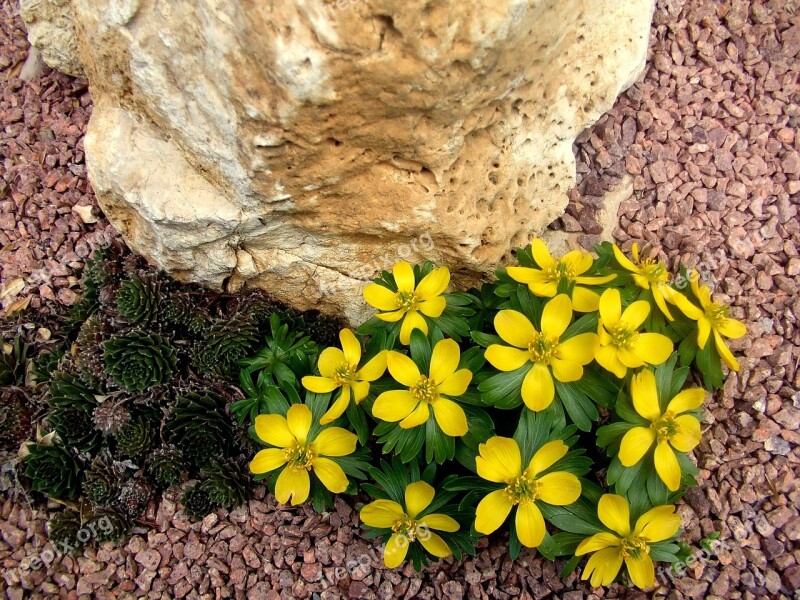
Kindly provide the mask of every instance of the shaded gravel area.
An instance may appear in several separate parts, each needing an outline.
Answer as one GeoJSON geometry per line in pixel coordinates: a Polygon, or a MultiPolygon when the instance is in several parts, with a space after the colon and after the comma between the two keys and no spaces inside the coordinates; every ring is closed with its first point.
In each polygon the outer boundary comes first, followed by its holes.
{"type": "MultiPolygon", "coordinates": [[[[581,136],[576,145],[579,179],[568,213],[556,226],[584,234],[588,244],[598,232],[593,214],[602,207],[602,195],[628,173],[634,176],[635,196],[622,204],[616,238],[626,249],[634,241],[648,244],[672,265],[697,265],[712,275],[716,294],[733,304],[732,315],[748,323],[749,335],[734,343],[742,368],[707,407],[705,436],[696,453],[702,481],[681,506],[686,541],[692,544],[718,530],[720,539],[680,577],[663,577],[659,595],[671,598],[793,598],[800,585],[800,450],[800,396],[798,392],[800,235],[797,211],[800,176],[798,82],[800,74],[800,8],[794,1],[660,1],[654,21],[647,71],[596,126],[581,136]]],[[[33,515],[22,498],[2,498],[0,533],[1,586],[11,598],[48,597],[254,598],[527,598],[638,598],[646,595],[617,586],[594,592],[576,582],[575,574],[562,581],[557,566],[525,551],[517,562],[508,560],[502,535],[483,541],[476,558],[459,563],[445,561],[419,575],[380,568],[374,545],[360,538],[353,506],[340,500],[332,513],[317,515],[309,507],[280,508],[261,489],[247,507],[191,525],[173,501],[152,508],[147,521],[154,525],[119,548],[105,546],[76,557],[59,557],[47,568],[22,570],[48,546],[44,532],[45,510],[33,515]]],[[[71,301],[71,279],[92,246],[113,235],[106,222],[83,224],[71,206],[94,203],[83,169],[81,137],[92,106],[84,82],[50,72],[25,84],[15,77],[28,52],[19,21],[8,19],[9,3],[1,3],[0,64],[2,87],[0,146],[0,265],[3,282],[40,273],[19,296],[31,295],[31,304],[71,301]]]]}

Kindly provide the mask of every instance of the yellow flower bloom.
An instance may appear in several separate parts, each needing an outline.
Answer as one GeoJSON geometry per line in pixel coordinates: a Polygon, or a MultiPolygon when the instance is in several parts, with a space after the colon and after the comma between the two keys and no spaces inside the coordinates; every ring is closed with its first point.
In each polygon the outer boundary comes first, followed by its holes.
{"type": "Polygon", "coordinates": [[[419,541],[429,553],[439,558],[443,558],[452,555],[452,551],[444,540],[431,530],[454,532],[460,528],[458,522],[448,515],[437,513],[421,515],[431,503],[435,494],[434,488],[425,482],[420,481],[408,485],[405,490],[405,510],[399,503],[389,500],[377,500],[363,507],[359,515],[362,522],[370,527],[391,529],[392,533],[384,549],[384,564],[389,568],[397,568],[405,559],[408,548],[413,541],[419,541]]]}
{"type": "Polygon", "coordinates": [[[341,392],[336,401],[321,419],[320,423],[324,425],[331,423],[342,415],[348,407],[351,395],[356,404],[360,403],[368,394],[371,382],[381,377],[386,369],[386,351],[382,351],[359,369],[362,353],[361,344],[350,329],[342,329],[339,335],[342,349],[331,347],[325,349],[320,355],[318,365],[321,376],[305,376],[302,380],[303,387],[312,392],[322,394],[341,388],[341,392]]]}
{"type": "Polygon", "coordinates": [[[391,422],[399,421],[402,428],[407,429],[427,423],[432,407],[437,424],[447,436],[464,436],[468,430],[467,420],[463,409],[455,402],[447,397],[457,397],[463,395],[472,379],[472,373],[467,369],[457,370],[460,359],[460,348],[454,340],[445,339],[438,342],[432,352],[429,375],[423,375],[411,358],[395,351],[389,352],[387,360],[388,369],[393,378],[409,389],[388,391],[379,395],[373,406],[373,415],[379,419],[391,422]]]}
{"type": "Polygon", "coordinates": [[[580,250],[572,250],[559,259],[554,259],[543,241],[538,238],[531,242],[532,253],[539,269],[524,267],[508,267],[506,270],[509,276],[517,282],[526,284],[534,295],[553,298],[557,293],[558,287],[561,282],[575,283],[571,298],[575,312],[591,312],[597,310],[600,295],[584,286],[604,284],[614,279],[617,275],[599,276],[582,276],[593,265],[593,259],[590,253],[580,250]]]}
{"type": "Polygon", "coordinates": [[[583,376],[583,366],[591,362],[598,347],[598,336],[593,333],[580,334],[562,342],[558,339],[568,327],[572,318],[572,304],[567,294],[561,294],[546,303],[543,311],[540,333],[523,313],[512,310],[500,310],[494,318],[495,329],[501,338],[513,347],[496,344],[490,345],[484,354],[489,363],[500,371],[514,371],[529,362],[534,364],[523,380],[521,394],[526,406],[533,411],[542,411],[551,404],[555,396],[554,377],[562,382],[578,381],[583,376]]]}
{"type": "Polygon", "coordinates": [[[275,493],[277,501],[285,505],[291,498],[291,505],[298,505],[306,501],[309,495],[311,470],[328,490],[334,493],[344,492],[348,486],[348,480],[342,468],[334,461],[327,457],[339,457],[351,454],[355,451],[357,436],[341,428],[333,427],[322,429],[312,441],[307,438],[312,424],[312,413],[306,405],[294,404],[288,409],[286,417],[276,414],[260,415],[255,418],[255,431],[259,439],[275,447],[260,450],[249,464],[252,474],[262,474],[284,467],[277,479],[275,493]]]}
{"type": "Polygon", "coordinates": [[[418,329],[427,335],[429,327],[422,315],[434,318],[440,317],[446,306],[446,300],[442,295],[450,282],[450,271],[445,267],[436,268],[427,275],[417,284],[412,266],[404,260],[394,264],[393,273],[398,291],[394,292],[376,283],[367,285],[363,293],[367,303],[381,311],[376,317],[387,322],[395,322],[403,320],[399,336],[402,344],[409,345],[412,330],[418,329]]]}
{"type": "Polygon", "coordinates": [[[516,441],[510,438],[496,436],[479,445],[479,454],[476,458],[477,473],[481,478],[493,482],[507,484],[504,488],[491,492],[481,500],[477,507],[475,529],[482,534],[490,534],[498,529],[505,521],[513,507],[517,507],[515,522],[517,534],[521,543],[527,547],[537,547],[543,540],[545,533],[545,523],[537,502],[560,506],[568,505],[576,501],[581,493],[581,483],[574,474],[562,471],[551,472],[540,476],[542,472],[550,467],[568,453],[568,447],[560,440],[552,441],[545,444],[536,452],[523,473],[520,449],[516,441]]]}
{"type": "Polygon", "coordinates": [[[620,293],[617,289],[609,288],[602,294],[599,307],[600,317],[598,329],[600,345],[595,358],[600,365],[620,378],[624,378],[628,368],[637,368],[647,364],[657,365],[663,363],[673,351],[673,343],[667,336],[655,333],[639,333],[638,331],[650,312],[650,304],[645,301],[635,301],[623,313],[620,293]]]}
{"type": "Polygon", "coordinates": [[[683,415],[682,413],[698,408],[704,403],[705,391],[701,388],[693,388],[682,391],[669,402],[666,411],[662,414],[659,405],[655,374],[646,369],[633,377],[631,384],[631,395],[634,407],[638,414],[652,423],[649,427],[636,427],[628,431],[622,439],[619,455],[621,463],[628,468],[638,463],[655,442],[656,444],[654,463],[659,476],[671,492],[676,490],[680,487],[681,469],[674,451],[689,452],[698,445],[701,437],[700,422],[694,415],[683,415]]]}
{"type": "Polygon", "coordinates": [[[697,321],[698,329],[698,347],[704,349],[712,332],[716,348],[720,356],[727,366],[735,371],[739,371],[739,364],[725,343],[724,338],[737,339],[745,335],[747,330],[745,324],[735,319],[728,317],[729,307],[721,302],[712,300],[710,287],[699,284],[699,274],[693,269],[689,274],[691,289],[701,304],[700,309],[684,297],[679,305],[685,314],[690,318],[697,321]]]}
{"type": "Polygon", "coordinates": [[[576,555],[580,556],[589,553],[594,553],[589,559],[582,573],[582,580],[591,578],[590,582],[593,587],[608,586],[614,581],[624,561],[633,584],[642,589],[651,588],[655,582],[654,564],[650,556],[650,544],[666,540],[675,535],[681,524],[680,516],[674,512],[674,506],[658,506],[646,512],[637,521],[632,532],[630,525],[630,512],[627,500],[619,495],[607,494],[601,497],[598,506],[598,515],[601,522],[614,533],[600,532],[582,541],[576,550],[576,555]]]}

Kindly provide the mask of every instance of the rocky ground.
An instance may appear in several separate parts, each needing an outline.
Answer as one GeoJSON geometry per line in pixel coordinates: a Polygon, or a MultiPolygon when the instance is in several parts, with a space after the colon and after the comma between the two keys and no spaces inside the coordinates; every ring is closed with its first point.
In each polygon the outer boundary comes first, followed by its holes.
{"type": "MultiPolygon", "coordinates": [[[[671,598],[791,598],[800,585],[800,450],[800,395],[798,391],[800,235],[797,209],[800,180],[800,137],[797,133],[800,62],[800,8],[795,1],[662,0],[655,15],[647,71],[598,124],[579,138],[576,148],[579,182],[568,213],[556,227],[583,233],[590,244],[599,231],[595,218],[604,194],[628,173],[634,176],[634,196],[622,204],[615,237],[626,247],[633,241],[646,242],[671,263],[696,265],[712,274],[719,297],[733,304],[733,315],[748,322],[749,334],[733,345],[741,357],[741,369],[707,408],[707,432],[696,454],[701,471],[701,487],[688,493],[682,508],[687,543],[720,531],[712,552],[691,564],[682,577],[664,578],[657,594],[671,598]]],[[[381,569],[373,545],[359,538],[354,507],[340,500],[334,513],[319,515],[306,507],[279,510],[262,489],[247,507],[191,525],[172,501],[152,509],[152,528],[134,537],[121,548],[102,547],[78,557],[63,556],[40,569],[29,569],[33,558],[48,559],[44,509],[33,514],[23,499],[3,496],[0,553],[4,576],[0,583],[9,597],[105,597],[392,598],[580,598],[593,593],[571,576],[562,581],[556,566],[528,551],[511,563],[503,539],[484,540],[476,558],[457,563],[448,560],[421,574],[381,569]]],[[[4,306],[68,304],[74,299],[75,276],[92,247],[114,235],[106,222],[77,207],[94,205],[80,149],[92,102],[84,82],[36,68],[28,58],[26,36],[8,1],[0,2],[0,78],[3,87],[0,102],[0,264],[4,306]]],[[[643,594],[614,587],[589,597],[639,597],[643,594]]]]}

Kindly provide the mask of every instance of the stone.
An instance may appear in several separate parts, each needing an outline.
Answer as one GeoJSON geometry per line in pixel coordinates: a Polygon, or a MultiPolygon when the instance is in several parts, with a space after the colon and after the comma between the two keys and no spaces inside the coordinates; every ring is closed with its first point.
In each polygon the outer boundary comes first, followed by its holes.
{"type": "Polygon", "coordinates": [[[400,259],[433,261],[451,267],[460,286],[476,282],[511,258],[510,249],[525,244],[565,211],[568,190],[575,185],[574,138],[610,108],[618,94],[634,82],[645,63],[653,4],[650,0],[625,2],[578,0],[467,0],[460,2],[357,0],[340,9],[323,2],[258,3],[197,1],[84,0],[72,3],[80,57],[91,86],[94,104],[85,145],[89,177],[105,214],[136,251],[180,279],[231,290],[257,285],[299,309],[313,308],[339,313],[356,323],[372,312],[357,299],[365,281],[400,259]]]}
{"type": "Polygon", "coordinates": [[[28,30],[28,38],[32,46],[38,49],[41,55],[41,59],[50,67],[76,77],[84,75],[83,67],[78,57],[77,41],[72,9],[69,0],[19,0],[19,12],[28,30]]]}

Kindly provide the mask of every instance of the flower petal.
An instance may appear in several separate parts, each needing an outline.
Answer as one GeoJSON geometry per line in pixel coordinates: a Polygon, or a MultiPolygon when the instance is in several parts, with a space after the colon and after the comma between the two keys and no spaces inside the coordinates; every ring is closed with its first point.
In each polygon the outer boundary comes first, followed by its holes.
{"type": "Polygon", "coordinates": [[[738,371],[739,369],[739,364],[737,360],[733,355],[720,334],[716,331],[713,331],[714,335],[715,345],[720,357],[731,370],[738,371]]]}
{"type": "Polygon", "coordinates": [[[638,357],[648,364],[655,365],[659,365],[666,361],[672,353],[674,348],[673,343],[667,336],[656,333],[640,333],[635,340],[633,351],[638,357]]]}
{"type": "Polygon", "coordinates": [[[636,369],[645,365],[647,361],[631,348],[618,348],[617,355],[621,363],[627,367],[627,368],[636,369]]]}
{"type": "Polygon", "coordinates": [[[547,281],[547,276],[542,270],[526,267],[507,267],[506,270],[507,274],[514,280],[520,283],[528,284],[533,283],[541,283],[547,281]]]}
{"type": "Polygon", "coordinates": [[[595,552],[602,549],[610,547],[619,547],[621,544],[621,540],[614,534],[607,532],[599,532],[580,542],[575,552],[576,556],[581,556],[588,553],[595,552]]]}
{"type": "Polygon", "coordinates": [[[554,383],[549,368],[542,363],[535,363],[528,372],[523,380],[521,391],[522,398],[525,404],[530,410],[539,411],[546,409],[552,402],[555,396],[555,390],[554,383]]]}
{"type": "Polygon", "coordinates": [[[325,456],[341,457],[351,454],[355,451],[358,438],[356,434],[339,427],[327,427],[320,432],[313,441],[313,446],[314,450],[318,455],[325,456]]]}
{"type": "Polygon", "coordinates": [[[594,261],[590,253],[579,249],[568,252],[560,260],[561,264],[569,266],[569,270],[577,275],[584,273],[590,269],[594,261]]]}
{"type": "Polygon", "coordinates": [[[318,368],[321,375],[327,378],[333,378],[337,368],[347,362],[344,352],[338,348],[330,347],[323,350],[320,355],[318,361],[318,368]]]}
{"type": "Polygon", "coordinates": [[[293,404],[287,411],[286,421],[289,429],[298,442],[305,443],[309,431],[312,423],[312,413],[308,406],[304,404],[293,404]]]}
{"type": "Polygon", "coordinates": [[[673,321],[674,319],[665,300],[671,295],[671,288],[664,284],[658,284],[653,286],[653,298],[660,311],[666,316],[669,321],[673,321]]]}
{"type": "Polygon", "coordinates": [[[705,348],[707,342],[712,329],[710,321],[704,317],[702,317],[697,321],[698,331],[698,338],[697,343],[699,348],[701,349],[705,348]]]}
{"type": "Polygon", "coordinates": [[[517,506],[515,521],[517,535],[523,546],[530,548],[534,548],[541,544],[545,534],[545,524],[541,512],[534,502],[530,500],[521,500],[517,506]]]}
{"type": "Polygon", "coordinates": [[[626,373],[628,372],[628,367],[625,366],[619,358],[617,350],[614,346],[602,346],[596,350],[598,351],[594,358],[600,366],[604,368],[606,371],[610,371],[620,379],[624,378],[626,373]]]}
{"type": "Polygon", "coordinates": [[[370,283],[363,289],[363,295],[367,303],[371,306],[382,311],[391,311],[398,309],[398,302],[397,293],[392,291],[381,285],[374,283],[370,283]]]}
{"type": "Polygon", "coordinates": [[[631,381],[631,396],[634,407],[639,415],[652,422],[660,418],[662,413],[659,404],[656,380],[654,373],[648,369],[644,369],[639,373],[634,375],[631,381]]]}
{"type": "Polygon", "coordinates": [[[346,361],[351,367],[356,368],[361,360],[362,349],[361,344],[354,334],[350,329],[342,329],[339,334],[340,342],[342,346],[344,356],[346,361]]]}
{"type": "Polygon", "coordinates": [[[591,586],[595,588],[602,586],[609,586],[614,581],[620,570],[623,560],[622,555],[619,549],[615,547],[609,547],[596,552],[589,558],[581,576],[582,580],[590,579],[591,586]]]}
{"type": "Polygon", "coordinates": [[[549,468],[568,453],[569,449],[567,445],[561,440],[554,440],[544,444],[532,457],[526,470],[526,475],[532,478],[536,478],[538,474],[549,468]]]}
{"type": "Polygon", "coordinates": [[[621,296],[619,291],[615,288],[609,288],[604,291],[599,300],[599,311],[603,324],[608,328],[615,328],[619,323],[622,312],[621,296]]]}
{"type": "Polygon", "coordinates": [[[401,260],[394,265],[393,270],[393,275],[399,292],[413,292],[415,288],[415,278],[412,266],[408,262],[401,260]]]}
{"type": "Polygon", "coordinates": [[[653,508],[644,513],[637,521],[635,526],[634,533],[644,538],[649,542],[659,542],[670,538],[675,535],[680,528],[681,524],[681,518],[679,514],[675,513],[675,507],[672,505],[665,505],[653,508]]]}
{"type": "Polygon", "coordinates": [[[456,403],[446,398],[440,397],[432,403],[434,414],[438,425],[447,436],[458,437],[465,435],[468,431],[468,427],[466,415],[463,409],[456,403]]]}
{"type": "Polygon", "coordinates": [[[302,385],[308,390],[314,393],[321,394],[328,393],[342,386],[342,384],[328,377],[310,376],[304,376],[302,379],[302,385]]]}
{"type": "Polygon", "coordinates": [[[250,464],[250,471],[254,474],[261,474],[269,472],[283,466],[287,461],[284,450],[276,448],[262,449],[255,455],[250,464]]]}
{"type": "Polygon", "coordinates": [[[669,439],[670,444],[677,450],[681,452],[690,452],[699,444],[701,437],[701,430],[700,423],[696,417],[692,415],[681,415],[674,420],[680,430],[669,439]]]}
{"type": "Polygon", "coordinates": [[[572,319],[572,303],[568,295],[564,294],[560,294],[548,301],[543,310],[541,322],[541,330],[545,335],[557,338],[562,335],[569,325],[572,319]]]}
{"type": "Polygon", "coordinates": [[[359,404],[363,399],[367,397],[370,387],[370,383],[367,381],[355,381],[350,384],[353,394],[353,398],[356,404],[359,404]]]}
{"type": "Polygon", "coordinates": [[[294,445],[297,441],[289,428],[285,417],[277,414],[271,414],[267,415],[258,415],[255,420],[254,427],[256,434],[260,440],[268,444],[281,448],[285,448],[294,445]]]}
{"type": "Polygon", "coordinates": [[[536,331],[532,324],[526,316],[517,311],[505,309],[498,312],[494,319],[495,330],[502,339],[513,346],[520,348],[527,349],[530,341],[534,338],[536,331]]]}
{"type": "Polygon", "coordinates": [[[655,468],[660,478],[671,492],[679,489],[681,478],[681,468],[674,451],[666,440],[657,443],[654,458],[655,468]]]}
{"type": "Polygon", "coordinates": [[[485,357],[492,366],[501,371],[507,372],[516,370],[530,360],[530,354],[526,350],[497,344],[492,344],[485,350],[485,357]]]}
{"type": "Polygon", "coordinates": [[[706,391],[702,388],[691,388],[679,392],[669,403],[666,410],[675,414],[680,414],[690,410],[696,409],[702,406],[706,396],[706,391]]]}
{"type": "Polygon", "coordinates": [[[557,471],[544,475],[538,479],[539,487],[539,492],[538,499],[549,504],[559,506],[565,506],[573,503],[581,496],[581,484],[578,478],[572,473],[561,471],[557,471]]]}
{"type": "Polygon", "coordinates": [[[650,556],[645,554],[637,558],[630,556],[624,558],[632,583],[641,589],[647,589],[653,587],[655,580],[654,565],[650,556]]]}
{"type": "Polygon", "coordinates": [[[429,300],[443,294],[450,282],[450,273],[447,267],[442,266],[434,269],[420,281],[416,288],[416,294],[419,299],[424,300],[429,300]]]}
{"type": "Polygon", "coordinates": [[[650,312],[650,304],[646,301],[640,300],[634,302],[625,309],[620,318],[620,325],[632,330],[636,330],[643,324],[650,312]]]}
{"type": "Polygon", "coordinates": [[[443,296],[438,296],[422,302],[417,306],[420,313],[432,318],[439,318],[445,309],[447,304],[446,298],[443,296]]]}
{"type": "Polygon", "coordinates": [[[407,390],[392,390],[380,394],[377,398],[373,406],[373,415],[378,419],[390,422],[400,421],[409,415],[416,408],[419,401],[407,390]]]}
{"type": "MultiPolygon", "coordinates": [[[[593,312],[598,310],[600,297],[599,294],[587,288],[576,285],[573,289],[572,295],[573,309],[574,311],[584,313],[593,312]]],[[[586,278],[577,278],[580,279],[593,279],[588,277],[586,278]]],[[[588,282],[578,282],[581,283],[590,283],[588,282]]]]}
{"type": "Polygon", "coordinates": [[[310,479],[308,471],[303,468],[295,468],[287,466],[281,472],[276,480],[275,494],[277,501],[282,504],[287,504],[291,498],[292,506],[300,504],[306,501],[309,495],[310,485],[310,479]]]}
{"type": "Polygon", "coordinates": [[[441,394],[456,397],[463,395],[466,391],[471,381],[473,376],[472,372],[467,369],[461,369],[448,377],[441,383],[437,387],[437,391],[441,394]]]}
{"type": "Polygon", "coordinates": [[[455,340],[449,339],[443,339],[436,344],[432,352],[430,364],[430,378],[437,384],[441,383],[456,371],[460,358],[460,349],[458,344],[455,340]]]}
{"type": "Polygon", "coordinates": [[[350,401],[350,386],[344,386],[341,393],[333,404],[320,420],[320,425],[326,425],[331,423],[340,417],[344,413],[348,406],[350,401]]]}
{"type": "Polygon", "coordinates": [[[389,372],[395,380],[405,386],[410,387],[419,382],[421,375],[419,369],[412,359],[408,356],[395,351],[389,351],[387,358],[387,364],[389,372]]]}
{"type": "Polygon", "coordinates": [[[348,488],[348,481],[346,475],[341,467],[335,461],[322,457],[317,457],[313,462],[313,469],[315,474],[326,488],[333,493],[342,493],[348,488]]]}
{"type": "Polygon", "coordinates": [[[406,514],[413,519],[430,505],[435,495],[435,490],[431,485],[424,481],[417,481],[406,486],[404,495],[406,508],[406,514]]]}
{"type": "Polygon", "coordinates": [[[573,361],[581,365],[585,365],[589,363],[593,360],[599,345],[599,338],[597,334],[589,332],[574,336],[562,342],[557,346],[556,355],[559,359],[573,361]]]}
{"type": "Polygon", "coordinates": [[[387,568],[395,568],[401,565],[404,561],[410,544],[407,535],[400,533],[393,533],[390,537],[384,549],[384,563],[387,568]]]}
{"type": "Polygon", "coordinates": [[[416,329],[421,330],[426,336],[428,333],[428,325],[424,318],[415,309],[407,312],[405,317],[402,323],[399,338],[403,345],[409,345],[412,331],[416,329]]]}
{"type": "Polygon", "coordinates": [[[579,380],[583,374],[583,367],[576,362],[568,360],[561,360],[553,357],[550,361],[550,366],[554,377],[561,382],[573,382],[579,380]]]}
{"type": "Polygon", "coordinates": [[[378,499],[364,506],[359,513],[360,520],[369,527],[380,528],[391,528],[396,521],[404,519],[406,515],[401,506],[397,503],[393,501],[385,499],[378,499]]]}
{"type": "Polygon", "coordinates": [[[514,506],[504,488],[492,492],[485,496],[479,503],[476,510],[476,516],[475,527],[476,531],[485,535],[491,534],[495,531],[504,523],[513,507],[514,506]]]}
{"type": "Polygon", "coordinates": [[[380,378],[384,373],[387,367],[387,361],[388,351],[382,350],[356,372],[355,377],[357,380],[371,382],[380,378]]]}
{"type": "Polygon", "coordinates": [[[743,337],[747,332],[747,328],[745,324],[737,320],[730,318],[725,318],[717,328],[717,331],[723,336],[730,339],[737,339],[743,337]]]}
{"type": "Polygon", "coordinates": [[[558,281],[554,280],[549,280],[543,283],[539,283],[533,282],[529,284],[529,290],[536,296],[552,298],[557,294],[558,288],[558,281]]]}
{"type": "Polygon", "coordinates": [[[452,552],[446,542],[438,535],[429,530],[422,528],[418,526],[417,531],[417,538],[425,549],[427,551],[434,556],[441,558],[447,557],[452,555],[452,552]]]}
{"type": "Polygon", "coordinates": [[[522,473],[520,449],[516,441],[510,438],[494,436],[479,446],[479,454],[476,458],[477,475],[486,480],[499,483],[507,483],[522,473]]]}
{"type": "Polygon", "coordinates": [[[451,517],[447,515],[439,513],[434,513],[432,514],[426,515],[420,519],[420,523],[429,529],[433,529],[448,532],[454,532],[460,529],[459,523],[451,517]]]}
{"type": "Polygon", "coordinates": [[[402,309],[391,312],[377,313],[375,317],[385,322],[389,322],[393,323],[401,320],[407,313],[407,309],[402,309]]]}
{"type": "Polygon", "coordinates": [[[651,427],[634,427],[626,432],[622,440],[618,456],[623,466],[630,467],[637,464],[652,446],[656,439],[656,433],[651,427]]]}
{"type": "Polygon", "coordinates": [[[617,261],[623,269],[627,270],[633,273],[641,273],[641,269],[632,262],[621,250],[616,244],[612,244],[613,252],[615,257],[617,261]]]}
{"type": "Polygon", "coordinates": [[[430,416],[430,412],[429,405],[425,402],[420,402],[417,406],[408,416],[401,420],[399,424],[402,429],[410,429],[421,425],[427,422],[430,416]]]}
{"type": "Polygon", "coordinates": [[[542,268],[547,268],[555,261],[551,255],[547,246],[541,238],[534,238],[531,244],[532,255],[538,266],[542,268]]]}
{"type": "Polygon", "coordinates": [[[628,502],[624,497],[613,494],[604,494],[601,498],[598,504],[598,516],[601,522],[607,527],[622,537],[627,537],[630,533],[630,514],[628,502]]]}

